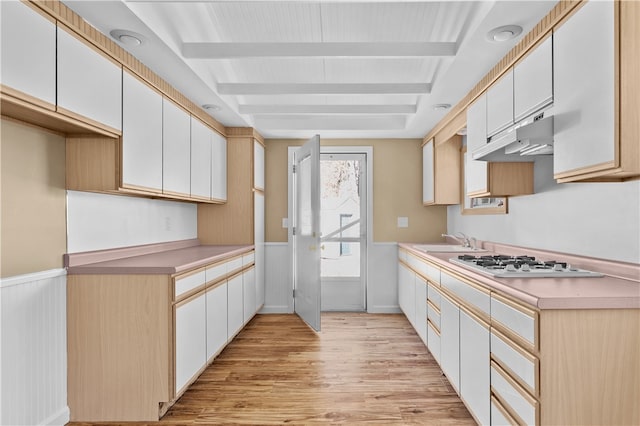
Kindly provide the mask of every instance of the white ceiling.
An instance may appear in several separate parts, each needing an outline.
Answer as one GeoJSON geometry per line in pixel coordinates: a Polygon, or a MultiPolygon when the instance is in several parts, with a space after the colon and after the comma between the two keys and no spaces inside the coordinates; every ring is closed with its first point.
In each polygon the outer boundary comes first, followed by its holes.
{"type": "Polygon", "coordinates": [[[454,105],[555,5],[556,1],[392,1],[194,0],[144,0],[88,1],[63,1],[91,24],[107,35],[114,29],[130,30],[144,36],[143,45],[135,47],[123,46],[159,75],[198,104],[216,104],[222,108],[210,114],[226,126],[253,126],[266,138],[306,138],[316,133],[325,138],[388,138],[423,137],[446,114],[446,110],[434,110],[433,105],[444,103],[454,105]],[[523,33],[514,40],[498,43],[487,40],[486,35],[492,28],[511,24],[523,27],[523,33]]]}

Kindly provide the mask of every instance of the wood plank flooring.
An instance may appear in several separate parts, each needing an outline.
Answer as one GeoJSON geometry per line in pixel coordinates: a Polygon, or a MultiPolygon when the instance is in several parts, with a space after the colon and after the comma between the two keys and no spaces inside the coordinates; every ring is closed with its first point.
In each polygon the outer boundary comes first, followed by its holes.
{"type": "Polygon", "coordinates": [[[189,389],[158,424],[167,425],[212,424],[368,424],[423,425],[462,424],[475,425],[474,421],[442,373],[440,369],[404,316],[348,313],[322,313],[322,333],[316,334],[295,315],[257,315],[189,389]]]}

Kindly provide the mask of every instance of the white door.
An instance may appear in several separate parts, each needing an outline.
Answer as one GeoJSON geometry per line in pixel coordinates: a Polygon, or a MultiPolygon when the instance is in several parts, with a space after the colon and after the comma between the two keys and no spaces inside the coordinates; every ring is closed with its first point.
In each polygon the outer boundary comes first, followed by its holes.
{"type": "Polygon", "coordinates": [[[321,195],[321,307],[322,311],[366,311],[367,208],[367,198],[366,153],[350,153],[326,152],[322,151],[320,167],[321,195]]]}
{"type": "Polygon", "coordinates": [[[320,179],[319,171],[320,167],[320,136],[316,135],[308,141],[294,153],[294,230],[294,312],[300,316],[308,325],[317,331],[320,331],[320,179]]]}

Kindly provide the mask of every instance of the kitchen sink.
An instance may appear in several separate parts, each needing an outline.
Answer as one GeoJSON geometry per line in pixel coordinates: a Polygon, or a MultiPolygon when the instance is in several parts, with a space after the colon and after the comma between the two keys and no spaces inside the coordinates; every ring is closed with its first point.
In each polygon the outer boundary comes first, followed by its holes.
{"type": "Polygon", "coordinates": [[[480,248],[474,249],[469,247],[465,247],[461,245],[449,244],[424,244],[422,245],[414,245],[413,247],[418,250],[428,253],[429,252],[485,252],[488,251],[480,248]]]}

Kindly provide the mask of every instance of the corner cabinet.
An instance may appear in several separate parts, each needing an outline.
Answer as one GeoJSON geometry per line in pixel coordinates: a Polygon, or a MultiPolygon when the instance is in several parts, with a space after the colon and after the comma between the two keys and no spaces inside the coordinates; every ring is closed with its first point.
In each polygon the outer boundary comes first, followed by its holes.
{"type": "Polygon", "coordinates": [[[461,136],[456,135],[447,140],[436,143],[436,139],[431,139],[422,146],[423,170],[423,205],[427,206],[432,205],[451,205],[460,203],[460,160],[461,136]]]}
{"type": "Polygon", "coordinates": [[[467,196],[472,198],[493,197],[502,197],[531,194],[533,193],[533,162],[487,162],[472,159],[472,152],[486,144],[488,135],[487,126],[487,93],[478,98],[467,110],[467,145],[465,177],[467,196]]]}
{"type": "Polygon", "coordinates": [[[623,180],[640,175],[640,127],[638,120],[640,113],[640,81],[638,77],[640,28],[640,3],[629,1],[611,1],[601,2],[592,0],[581,4],[576,12],[554,29],[554,82],[555,99],[554,176],[560,182],[599,180],[623,180]]]}
{"type": "Polygon", "coordinates": [[[206,205],[202,204],[198,206],[198,239],[204,244],[228,245],[245,244],[253,244],[255,249],[255,304],[259,310],[264,304],[265,294],[264,288],[265,236],[265,202],[264,198],[265,172],[264,156],[265,148],[262,138],[251,128],[227,128],[227,141],[223,149],[226,149],[226,173],[228,180],[226,203],[222,205],[206,205]]]}

